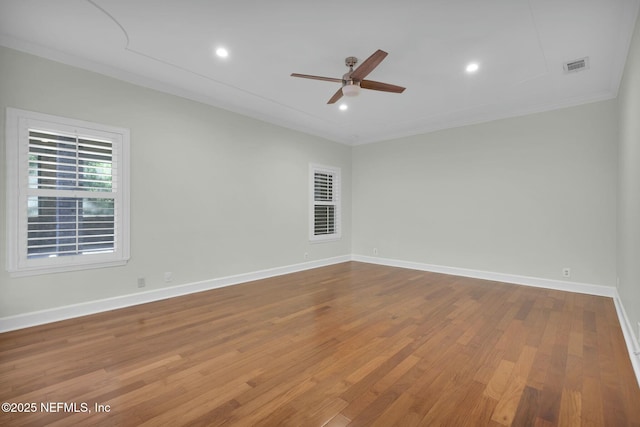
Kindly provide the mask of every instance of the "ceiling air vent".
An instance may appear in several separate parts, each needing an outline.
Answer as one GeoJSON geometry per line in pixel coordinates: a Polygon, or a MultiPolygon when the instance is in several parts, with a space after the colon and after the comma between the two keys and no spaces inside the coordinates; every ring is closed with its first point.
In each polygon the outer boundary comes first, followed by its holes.
{"type": "Polygon", "coordinates": [[[563,66],[565,73],[569,73],[581,71],[589,69],[589,57],[585,57],[583,58],[569,61],[563,64],[563,66]]]}

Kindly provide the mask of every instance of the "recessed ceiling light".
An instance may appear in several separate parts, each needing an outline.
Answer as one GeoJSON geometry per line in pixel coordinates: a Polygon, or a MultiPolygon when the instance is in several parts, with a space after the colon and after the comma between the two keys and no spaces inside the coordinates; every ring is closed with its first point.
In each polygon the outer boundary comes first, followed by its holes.
{"type": "Polygon", "coordinates": [[[348,106],[345,104],[341,104],[339,107],[340,110],[344,111],[348,109],[348,106]]]}
{"type": "Polygon", "coordinates": [[[479,68],[479,64],[477,63],[469,63],[466,67],[466,72],[469,73],[475,73],[479,68]]]}
{"type": "Polygon", "coordinates": [[[224,58],[228,57],[229,53],[228,53],[227,49],[223,48],[224,47],[220,47],[216,49],[216,55],[219,57],[224,58]]]}

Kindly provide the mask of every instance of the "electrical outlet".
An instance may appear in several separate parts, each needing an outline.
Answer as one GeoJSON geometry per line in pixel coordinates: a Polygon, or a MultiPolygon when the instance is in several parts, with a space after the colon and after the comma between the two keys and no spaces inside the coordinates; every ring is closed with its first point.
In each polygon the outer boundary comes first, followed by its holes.
{"type": "Polygon", "coordinates": [[[309,255],[306,251],[304,254],[304,258],[306,261],[309,257],[309,255]]]}
{"type": "Polygon", "coordinates": [[[142,288],[146,286],[146,279],[143,277],[139,277],[137,280],[137,284],[138,288],[142,288]]]}
{"type": "Polygon", "coordinates": [[[165,272],[164,275],[164,281],[167,283],[171,282],[173,279],[172,272],[165,272]]]}
{"type": "Polygon", "coordinates": [[[563,268],[562,273],[563,277],[567,278],[571,277],[571,269],[569,268],[563,268]]]}
{"type": "Polygon", "coordinates": [[[378,248],[375,248],[374,246],[373,251],[373,255],[378,255],[378,248]]]}

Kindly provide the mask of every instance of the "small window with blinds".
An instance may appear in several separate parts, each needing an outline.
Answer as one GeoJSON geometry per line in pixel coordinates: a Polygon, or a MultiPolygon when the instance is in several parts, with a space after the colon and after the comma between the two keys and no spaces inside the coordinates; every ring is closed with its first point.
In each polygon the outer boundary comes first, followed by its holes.
{"type": "Polygon", "coordinates": [[[129,257],[128,224],[129,220],[128,175],[128,130],[13,109],[8,109],[7,116],[8,167],[12,159],[18,160],[10,169],[9,220],[15,225],[13,234],[9,236],[9,270],[14,273],[32,274],[116,265],[122,265],[129,257]]]}
{"type": "Polygon", "coordinates": [[[326,166],[310,165],[310,172],[311,193],[310,222],[310,240],[314,241],[340,239],[340,169],[326,166]]]}

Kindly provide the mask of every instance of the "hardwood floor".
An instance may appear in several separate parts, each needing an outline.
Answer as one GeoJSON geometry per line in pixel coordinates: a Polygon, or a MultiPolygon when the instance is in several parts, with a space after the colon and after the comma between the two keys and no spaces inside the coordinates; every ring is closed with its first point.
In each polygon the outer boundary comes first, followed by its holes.
{"type": "Polygon", "coordinates": [[[69,425],[120,426],[230,425],[253,426],[640,426],[640,394],[611,299],[353,262],[342,264],[7,333],[0,335],[0,401],[18,404],[37,403],[35,413],[0,413],[0,424],[15,426],[69,425]],[[43,405],[59,412],[44,412],[43,405]]]}

